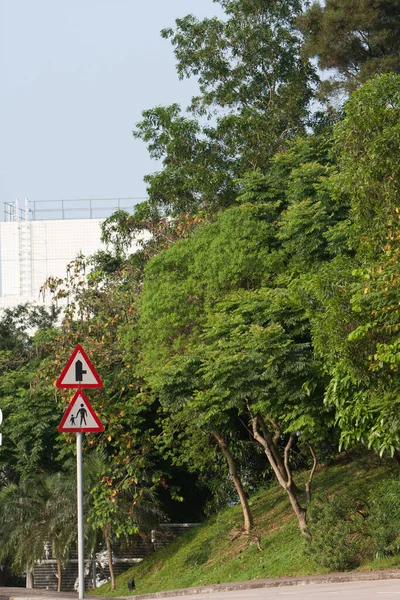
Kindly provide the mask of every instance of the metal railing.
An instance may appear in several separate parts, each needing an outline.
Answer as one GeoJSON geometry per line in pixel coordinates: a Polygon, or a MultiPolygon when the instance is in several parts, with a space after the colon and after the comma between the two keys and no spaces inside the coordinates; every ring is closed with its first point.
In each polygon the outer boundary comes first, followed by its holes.
{"type": "Polygon", "coordinates": [[[128,212],[132,211],[135,204],[146,199],[145,197],[125,197],[121,198],[95,198],[73,199],[51,200],[31,200],[25,199],[24,205],[17,200],[13,203],[4,203],[4,221],[41,220],[106,218],[117,210],[124,210],[128,212]]]}

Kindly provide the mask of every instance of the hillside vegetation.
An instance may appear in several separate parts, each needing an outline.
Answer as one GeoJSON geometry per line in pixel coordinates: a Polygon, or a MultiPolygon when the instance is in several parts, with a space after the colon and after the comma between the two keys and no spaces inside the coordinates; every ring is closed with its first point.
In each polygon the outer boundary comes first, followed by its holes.
{"type": "MultiPolygon", "coordinates": [[[[239,506],[233,506],[222,511],[168,546],[158,551],[117,578],[116,590],[112,593],[109,583],[94,591],[95,595],[132,595],[126,583],[134,577],[137,593],[148,593],[179,588],[253,579],[316,574],[331,571],[319,563],[318,559],[310,554],[307,543],[301,534],[288,502],[280,487],[274,484],[254,495],[250,502],[256,524],[251,534],[247,536],[241,534],[241,511],[239,506]]],[[[368,501],[373,491],[384,479],[393,477],[393,464],[370,455],[353,459],[346,455],[342,455],[328,467],[322,466],[318,468],[315,479],[316,501],[320,497],[340,496],[355,505],[361,500],[368,501]]],[[[354,557],[354,567],[362,569],[400,568],[400,555],[376,559],[374,542],[370,539],[366,541],[362,555],[354,557]]]]}

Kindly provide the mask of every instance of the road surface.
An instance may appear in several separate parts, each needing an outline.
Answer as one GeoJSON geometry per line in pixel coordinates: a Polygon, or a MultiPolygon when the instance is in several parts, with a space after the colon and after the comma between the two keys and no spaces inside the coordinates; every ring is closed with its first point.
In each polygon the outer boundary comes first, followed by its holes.
{"type": "Polygon", "coordinates": [[[233,591],[191,595],[176,596],[176,600],[331,600],[400,600],[400,579],[398,580],[390,580],[368,581],[322,584],[311,584],[280,587],[233,591]]]}
{"type": "MultiPolygon", "coordinates": [[[[169,597],[165,591],[164,599],[179,600],[400,600],[400,577],[396,579],[355,580],[347,582],[316,583],[299,583],[295,585],[283,585],[275,587],[251,589],[240,589],[229,591],[210,591],[206,593],[193,589],[192,593],[175,595],[172,591],[169,597]]],[[[77,593],[57,593],[50,590],[0,587],[0,600],[77,600],[77,593]]],[[[86,595],[85,600],[119,600],[115,598],[109,599],[103,597],[86,595]]],[[[158,595],[139,595],[139,598],[150,600],[158,595]]],[[[131,595],[130,600],[136,600],[131,595]]],[[[365,573],[359,575],[365,577],[365,573]]],[[[124,600],[128,600],[125,596],[124,600]]]]}

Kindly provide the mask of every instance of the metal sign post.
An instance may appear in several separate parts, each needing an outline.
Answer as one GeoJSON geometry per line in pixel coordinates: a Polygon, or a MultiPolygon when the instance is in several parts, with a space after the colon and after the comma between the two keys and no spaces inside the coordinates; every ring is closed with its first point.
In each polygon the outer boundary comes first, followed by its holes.
{"type": "Polygon", "coordinates": [[[78,345],[75,349],[61,375],[55,385],[60,388],[78,388],[67,409],[58,427],[58,432],[76,432],[77,472],[77,509],[78,531],[78,594],[79,600],[84,599],[84,525],[83,502],[83,471],[82,448],[82,433],[89,432],[102,432],[104,428],[81,388],[101,388],[103,384],[82,347],[78,345]]]}
{"type": "Polygon", "coordinates": [[[76,439],[77,463],[77,507],[78,529],[78,596],[79,600],[84,599],[84,531],[83,508],[83,474],[82,451],[82,432],[76,432],[76,439]]]}

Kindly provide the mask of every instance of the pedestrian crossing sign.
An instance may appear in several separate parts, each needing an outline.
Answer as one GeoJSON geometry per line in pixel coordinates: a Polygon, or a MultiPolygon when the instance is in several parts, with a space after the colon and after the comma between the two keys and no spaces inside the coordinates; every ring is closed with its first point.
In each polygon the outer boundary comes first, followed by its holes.
{"type": "Polygon", "coordinates": [[[71,401],[58,427],[58,432],[100,432],[104,431],[104,427],[100,421],[96,413],[92,407],[88,399],[81,390],[78,390],[71,401]]]}

